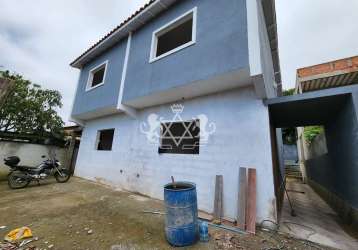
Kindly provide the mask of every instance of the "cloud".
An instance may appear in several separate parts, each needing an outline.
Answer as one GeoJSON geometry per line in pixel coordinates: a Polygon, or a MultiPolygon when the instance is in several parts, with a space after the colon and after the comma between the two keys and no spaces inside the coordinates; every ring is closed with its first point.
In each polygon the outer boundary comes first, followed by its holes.
{"type": "Polygon", "coordinates": [[[41,84],[44,88],[57,89],[62,93],[64,107],[59,111],[64,120],[68,123],[79,71],[70,67],[69,63],[83,52],[101,37],[120,23],[146,2],[145,0],[118,1],[114,0],[106,1],[83,0],[71,1],[52,1],[44,0],[30,1],[22,0],[12,1],[0,0],[0,65],[4,68],[21,74],[32,81],[41,84]]]}
{"type": "MultiPolygon", "coordinates": [[[[143,5],[148,0],[128,0],[124,1],[112,0],[103,1],[87,0],[39,0],[35,1],[21,0],[12,1],[0,0],[0,64],[5,68],[22,74],[27,78],[47,88],[56,89],[62,93],[64,106],[60,111],[61,116],[67,122],[70,113],[79,71],[70,67],[69,63],[121,22],[143,5]]],[[[284,88],[294,87],[297,68],[358,54],[358,25],[356,25],[358,4],[357,0],[276,0],[279,40],[279,46],[284,88]]]]}
{"type": "Polygon", "coordinates": [[[278,26],[278,37],[283,83],[283,88],[291,88],[295,86],[296,78],[296,69],[325,62],[337,59],[358,55],[358,25],[356,25],[358,17],[358,1],[354,0],[288,0],[276,0],[276,6],[278,26]]]}

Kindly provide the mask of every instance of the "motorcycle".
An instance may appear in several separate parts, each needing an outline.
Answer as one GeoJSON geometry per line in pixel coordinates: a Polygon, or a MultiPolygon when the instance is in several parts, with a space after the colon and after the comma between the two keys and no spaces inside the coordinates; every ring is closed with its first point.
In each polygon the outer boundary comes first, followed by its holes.
{"type": "MultiPolygon", "coordinates": [[[[11,156],[4,159],[4,164],[10,167],[10,172],[8,175],[8,184],[11,189],[17,189],[24,188],[29,185],[31,181],[36,181],[40,184],[40,180],[43,180],[53,175],[58,183],[64,183],[68,181],[71,175],[69,170],[62,167],[60,162],[55,158],[55,156],[43,161],[41,164],[35,167],[25,166],[19,165],[20,161],[20,158],[16,156],[11,156]]],[[[42,158],[47,158],[43,154],[42,158]]]]}

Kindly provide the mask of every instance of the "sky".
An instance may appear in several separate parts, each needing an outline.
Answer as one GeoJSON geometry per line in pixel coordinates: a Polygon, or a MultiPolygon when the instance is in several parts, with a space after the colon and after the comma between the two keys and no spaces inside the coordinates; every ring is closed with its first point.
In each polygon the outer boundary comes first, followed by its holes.
{"type": "MultiPolygon", "coordinates": [[[[70,67],[69,63],[121,22],[143,5],[148,0],[108,0],[104,1],[96,0],[38,0],[34,1],[22,0],[0,0],[0,69],[6,69],[23,75],[27,79],[39,84],[46,88],[59,90],[63,96],[63,108],[59,111],[64,121],[68,123],[76,87],[79,71],[70,67]]],[[[278,27],[278,38],[283,84],[284,89],[295,87],[296,69],[341,58],[358,55],[358,0],[276,0],[276,7],[278,27]]]]}

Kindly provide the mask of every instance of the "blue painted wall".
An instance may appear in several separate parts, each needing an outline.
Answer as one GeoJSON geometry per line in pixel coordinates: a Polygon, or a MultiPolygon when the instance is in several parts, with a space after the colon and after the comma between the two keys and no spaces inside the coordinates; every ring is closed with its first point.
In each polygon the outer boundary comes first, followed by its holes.
{"type": "Polygon", "coordinates": [[[358,95],[354,93],[353,97],[349,96],[345,104],[339,113],[334,115],[329,123],[325,125],[325,129],[327,142],[328,154],[309,160],[306,163],[308,177],[324,187],[329,191],[334,193],[350,204],[358,210],[358,125],[356,103],[358,95]]]}
{"type": "Polygon", "coordinates": [[[291,145],[287,144],[283,144],[283,156],[284,160],[288,160],[291,161],[298,162],[298,154],[297,145],[295,144],[291,145]]]}
{"type": "MultiPolygon", "coordinates": [[[[125,85],[123,95],[123,101],[127,101],[156,92],[185,85],[194,81],[207,79],[217,75],[244,68],[249,69],[247,30],[246,0],[225,0],[225,4],[220,4],[215,0],[182,0],[173,6],[133,34],[125,85]],[[190,10],[197,6],[197,35],[196,44],[149,64],[152,37],[152,33],[159,28],[190,10]]],[[[115,46],[83,67],[81,71],[72,114],[73,117],[89,112],[105,109],[114,109],[117,105],[123,66],[124,62],[127,39],[124,39],[115,46]],[[90,69],[108,59],[108,68],[104,85],[89,91],[85,91],[90,69]]]]}
{"type": "Polygon", "coordinates": [[[125,39],[103,54],[84,66],[81,70],[78,84],[78,88],[76,93],[72,115],[73,116],[100,109],[109,108],[116,108],[117,106],[119,92],[124,61],[127,42],[127,39],[125,39]],[[106,60],[108,61],[105,83],[106,84],[86,92],[86,87],[89,74],[89,71],[106,60]]]}
{"type": "Polygon", "coordinates": [[[249,68],[247,31],[246,0],[226,0],[219,3],[217,0],[183,0],[133,34],[127,74],[123,98],[124,102],[159,91],[170,89],[187,84],[191,82],[210,78],[212,76],[243,68],[249,68]],[[196,44],[152,63],[149,62],[152,38],[152,33],[159,28],[190,10],[197,6],[197,37],[196,44]]]}

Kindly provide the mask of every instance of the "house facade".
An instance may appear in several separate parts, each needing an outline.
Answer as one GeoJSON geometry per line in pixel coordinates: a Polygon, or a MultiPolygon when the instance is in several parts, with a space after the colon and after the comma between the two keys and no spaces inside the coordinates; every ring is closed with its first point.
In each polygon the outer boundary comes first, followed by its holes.
{"type": "Polygon", "coordinates": [[[70,64],[81,70],[71,116],[71,120],[84,126],[75,172],[77,176],[105,183],[126,190],[140,193],[163,200],[163,185],[169,182],[172,175],[177,180],[194,182],[197,186],[199,209],[213,213],[216,174],[224,176],[223,191],[224,217],[234,220],[237,216],[239,167],[251,167],[257,169],[257,221],[277,219],[276,195],[274,185],[274,162],[271,145],[271,133],[268,109],[262,100],[277,96],[280,80],[274,1],[228,0],[219,3],[214,0],[153,0],[117,27],[70,64]]]}

